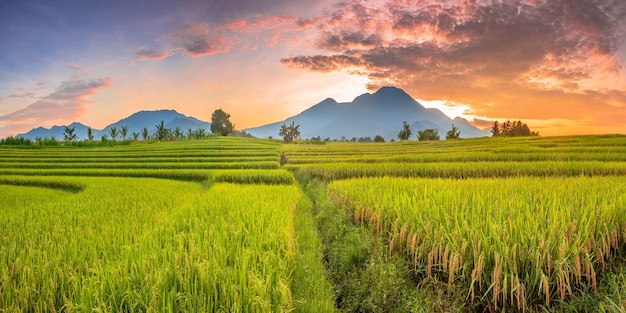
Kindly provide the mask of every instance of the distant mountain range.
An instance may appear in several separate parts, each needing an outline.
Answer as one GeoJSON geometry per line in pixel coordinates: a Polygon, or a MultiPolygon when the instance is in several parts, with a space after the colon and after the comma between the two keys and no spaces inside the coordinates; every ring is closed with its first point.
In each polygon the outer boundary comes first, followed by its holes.
{"type": "Polygon", "coordinates": [[[368,93],[356,97],[352,102],[338,103],[333,99],[329,98],[296,115],[279,122],[247,129],[247,132],[256,137],[277,137],[281,124],[294,122],[296,125],[300,125],[301,137],[306,139],[319,136],[323,138],[340,139],[343,135],[346,139],[365,137],[373,138],[377,135],[381,135],[388,141],[396,138],[398,133],[402,128],[402,121],[409,123],[414,135],[410,139],[416,139],[417,131],[429,128],[437,129],[441,138],[445,138],[446,132],[451,129],[453,123],[461,132],[459,137],[464,138],[489,136],[490,133],[473,126],[465,119],[458,117],[451,119],[439,110],[432,108],[427,109],[401,89],[390,87],[384,87],[372,94],[368,93]]]}
{"type": "MultiPolygon", "coordinates": [[[[377,135],[381,135],[388,141],[396,138],[404,120],[409,123],[414,134],[410,139],[416,139],[417,131],[428,128],[437,129],[442,139],[453,124],[461,131],[460,137],[465,138],[490,136],[489,132],[476,128],[463,118],[450,118],[437,109],[427,109],[402,90],[394,87],[384,87],[372,94],[368,93],[359,96],[351,102],[339,103],[329,98],[296,115],[279,122],[247,129],[247,133],[259,138],[278,137],[280,125],[293,123],[300,125],[301,138],[306,139],[314,137],[337,139],[344,137],[348,139],[366,137],[373,138],[377,135]]],[[[134,132],[141,133],[142,128],[147,127],[151,136],[156,132],[156,125],[163,121],[166,128],[174,129],[178,127],[185,133],[190,129],[205,128],[209,133],[210,123],[170,110],[160,110],[156,111],[140,111],[129,116],[100,130],[94,129],[94,139],[98,140],[104,135],[109,135],[109,130],[114,127],[128,126],[128,138],[134,132]]],[[[34,140],[38,137],[54,137],[59,141],[64,139],[64,126],[55,126],[49,129],[40,127],[18,136],[34,140]]],[[[87,139],[87,125],[75,122],[68,127],[75,127],[75,133],[79,140],[87,139]]]]}
{"type": "MultiPolygon", "coordinates": [[[[131,138],[131,133],[136,132],[140,134],[144,127],[148,128],[151,137],[156,131],[156,125],[163,121],[166,128],[175,129],[180,126],[181,131],[186,134],[189,127],[193,130],[200,128],[204,128],[208,133],[210,130],[210,123],[196,119],[196,118],[184,115],[174,110],[158,110],[156,111],[139,111],[115,123],[108,125],[103,130],[93,129],[94,137],[95,140],[100,140],[103,134],[109,136],[109,131],[112,127],[116,127],[119,131],[124,126],[128,126],[128,133],[127,138],[131,138]]],[[[64,126],[54,126],[49,129],[41,127],[33,129],[26,133],[17,136],[27,138],[34,140],[38,137],[42,138],[53,137],[60,141],[64,139],[64,126]]],[[[68,127],[74,127],[78,140],[83,140],[87,139],[87,126],[81,123],[74,122],[68,127]]],[[[120,134],[117,138],[121,138],[120,134]]]]}

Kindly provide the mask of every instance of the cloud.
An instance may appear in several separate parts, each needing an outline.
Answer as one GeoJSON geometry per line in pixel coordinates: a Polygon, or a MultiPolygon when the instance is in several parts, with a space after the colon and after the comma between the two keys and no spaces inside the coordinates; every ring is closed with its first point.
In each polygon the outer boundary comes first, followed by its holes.
{"type": "Polygon", "coordinates": [[[137,59],[140,61],[149,60],[159,60],[167,58],[171,53],[169,51],[163,50],[143,49],[141,49],[136,52],[137,59]]]}
{"type": "Polygon", "coordinates": [[[26,131],[30,128],[48,124],[52,121],[70,122],[84,113],[86,105],[91,102],[85,98],[94,94],[102,88],[109,88],[112,84],[113,78],[83,79],[79,76],[76,76],[67,81],[63,82],[59,88],[48,96],[39,99],[33,103],[22,109],[9,114],[0,116],[0,136],[4,136],[18,132],[26,131]]]}
{"type": "Polygon", "coordinates": [[[475,126],[481,128],[491,127],[494,123],[494,120],[487,120],[478,118],[474,118],[470,123],[475,126]]]}
{"type": "Polygon", "coordinates": [[[136,53],[137,60],[161,60],[180,52],[192,57],[203,57],[228,52],[237,46],[242,49],[255,50],[260,46],[274,47],[282,43],[289,44],[300,40],[299,33],[314,25],[292,16],[276,15],[258,16],[250,18],[229,20],[219,23],[196,23],[177,28],[164,37],[163,44],[167,48],[159,49],[139,49],[136,53]]]}
{"type": "Polygon", "coordinates": [[[87,69],[83,66],[79,64],[75,63],[68,63],[70,64],[66,64],[66,67],[70,69],[78,72],[85,73],[87,72],[87,69]]]}
{"type": "Polygon", "coordinates": [[[383,2],[343,2],[310,21],[317,31],[313,46],[320,50],[320,54],[300,55],[281,59],[281,63],[294,68],[318,72],[349,71],[370,78],[368,88],[373,89],[390,84],[402,87],[412,94],[423,99],[440,99],[469,104],[478,116],[507,116],[532,119],[546,119],[563,118],[597,121],[611,115],[623,116],[626,111],[626,102],[622,96],[626,87],[626,82],[615,83],[622,68],[618,55],[626,35],[626,2],[618,0],[578,1],[519,0],[511,1],[420,1],[388,0],[383,2]]]}
{"type": "Polygon", "coordinates": [[[6,96],[9,98],[31,98],[35,96],[35,93],[31,91],[27,91],[22,88],[19,88],[19,93],[13,94],[6,96]]]}

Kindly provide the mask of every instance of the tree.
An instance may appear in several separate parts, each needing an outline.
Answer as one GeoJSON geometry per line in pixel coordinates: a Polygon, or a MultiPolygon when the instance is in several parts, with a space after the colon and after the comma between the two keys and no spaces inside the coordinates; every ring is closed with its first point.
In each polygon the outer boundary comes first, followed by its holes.
{"type": "Polygon", "coordinates": [[[459,138],[460,134],[460,132],[457,127],[452,124],[452,127],[450,131],[448,131],[446,135],[446,139],[455,139],[459,138]]]}
{"type": "Polygon", "coordinates": [[[93,129],[90,127],[87,128],[87,133],[88,141],[93,141],[94,138],[93,129]]]}
{"type": "Polygon", "coordinates": [[[174,129],[173,135],[176,140],[179,140],[183,138],[183,133],[180,127],[178,126],[174,129]]]}
{"type": "Polygon", "coordinates": [[[118,129],[116,127],[112,127],[109,129],[109,133],[113,141],[115,141],[118,133],[118,129]]]}
{"type": "Polygon", "coordinates": [[[231,115],[227,113],[222,110],[223,109],[219,109],[214,111],[212,115],[211,126],[211,132],[215,134],[220,134],[225,137],[233,132],[233,125],[229,119],[231,115]]]}
{"type": "Polygon", "coordinates": [[[294,120],[290,125],[282,124],[278,134],[283,137],[285,143],[291,143],[294,139],[298,139],[300,136],[299,125],[295,125],[295,124],[294,120]]]}
{"type": "Polygon", "coordinates": [[[491,130],[492,136],[498,136],[500,133],[501,127],[497,120],[495,121],[493,125],[491,130]]]}
{"type": "Polygon", "coordinates": [[[528,125],[518,120],[519,121],[507,121],[501,124],[496,121],[494,123],[491,130],[492,136],[516,137],[523,136],[539,136],[539,133],[531,131],[528,125]]]}
{"type": "Polygon", "coordinates": [[[429,128],[429,129],[422,130],[418,131],[418,139],[419,141],[432,140],[439,140],[440,138],[436,129],[429,128]]]}
{"type": "Polygon", "coordinates": [[[144,141],[148,139],[149,137],[149,131],[147,127],[145,127],[141,130],[141,134],[144,141]]]}
{"type": "Polygon", "coordinates": [[[412,133],[410,126],[407,122],[403,121],[403,129],[399,132],[397,136],[401,141],[408,140],[410,137],[412,133]]]}
{"type": "Polygon", "coordinates": [[[160,141],[164,141],[168,138],[169,130],[170,129],[165,128],[163,119],[159,124],[155,125],[156,128],[155,139],[160,141]]]}
{"type": "Polygon", "coordinates": [[[75,132],[75,127],[72,127],[64,126],[64,141],[69,142],[74,141],[77,139],[77,135],[73,132],[75,132]]]}
{"type": "Polygon", "coordinates": [[[376,135],[374,139],[374,142],[385,142],[385,140],[382,136],[378,135],[376,135]]]}
{"type": "Polygon", "coordinates": [[[137,141],[139,136],[139,133],[135,132],[132,132],[133,141],[137,141]]]}
{"type": "Polygon", "coordinates": [[[128,126],[122,126],[121,129],[121,135],[124,141],[126,140],[126,136],[128,135],[128,126]]]}

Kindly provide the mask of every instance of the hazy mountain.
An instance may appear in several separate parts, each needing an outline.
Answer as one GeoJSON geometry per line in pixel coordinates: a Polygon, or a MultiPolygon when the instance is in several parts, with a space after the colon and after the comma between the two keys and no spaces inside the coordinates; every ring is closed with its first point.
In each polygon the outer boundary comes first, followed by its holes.
{"type": "MultiPolygon", "coordinates": [[[[56,140],[61,141],[64,139],[64,134],[65,126],[54,126],[49,129],[42,127],[35,128],[31,130],[25,134],[20,134],[15,137],[21,137],[28,138],[34,141],[37,137],[43,138],[50,137],[54,137],[56,140]]],[[[76,128],[74,132],[79,138],[81,133],[86,137],[87,130],[87,126],[81,123],[75,122],[67,126],[76,128]]]]}
{"type": "Polygon", "coordinates": [[[445,138],[446,132],[451,129],[452,124],[458,127],[461,132],[460,137],[464,138],[488,136],[490,134],[473,126],[466,120],[458,117],[453,120],[437,109],[427,109],[402,90],[394,87],[384,87],[372,94],[368,93],[359,96],[351,102],[339,103],[329,98],[292,117],[282,121],[258,127],[247,129],[247,132],[257,137],[277,137],[280,126],[284,123],[289,124],[293,122],[300,125],[301,137],[306,139],[319,136],[323,138],[339,139],[344,136],[348,139],[355,137],[369,137],[373,138],[377,135],[381,135],[387,140],[396,139],[404,121],[409,123],[414,134],[410,139],[416,139],[417,130],[429,128],[437,128],[441,138],[445,138]]]}
{"type": "MultiPolygon", "coordinates": [[[[174,129],[179,126],[181,131],[186,134],[188,128],[194,129],[203,128],[210,132],[210,123],[202,121],[190,116],[186,116],[173,110],[158,110],[156,111],[140,111],[105,127],[103,130],[93,129],[94,135],[94,139],[99,140],[103,134],[109,135],[109,131],[112,127],[116,127],[119,131],[124,126],[128,126],[128,131],[127,138],[131,138],[132,131],[141,134],[142,128],[147,127],[151,136],[156,132],[156,125],[163,121],[166,128],[174,129]]],[[[18,136],[34,140],[38,137],[44,138],[47,137],[54,137],[60,141],[64,139],[64,126],[54,126],[49,129],[41,127],[33,129],[27,133],[18,135],[18,136]]],[[[87,126],[83,124],[74,122],[68,126],[75,127],[75,133],[79,140],[87,139],[87,126]]],[[[118,135],[119,140],[122,135],[118,135]]]]}

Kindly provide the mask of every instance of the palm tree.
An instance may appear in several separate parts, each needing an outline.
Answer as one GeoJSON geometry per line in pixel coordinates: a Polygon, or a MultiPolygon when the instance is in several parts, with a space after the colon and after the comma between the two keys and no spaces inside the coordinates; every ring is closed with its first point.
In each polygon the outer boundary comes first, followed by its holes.
{"type": "Polygon", "coordinates": [[[134,141],[138,141],[137,140],[139,136],[139,133],[135,132],[131,132],[133,133],[131,134],[133,138],[134,141]]]}
{"type": "Polygon", "coordinates": [[[126,139],[126,137],[128,133],[128,126],[122,126],[121,129],[121,137],[122,135],[124,142],[126,139]]]}
{"type": "Polygon", "coordinates": [[[90,127],[88,127],[87,130],[88,141],[93,141],[94,137],[93,133],[93,129],[90,127]]]}
{"type": "Polygon", "coordinates": [[[176,127],[174,131],[174,134],[173,134],[176,140],[178,140],[182,139],[183,135],[183,132],[182,132],[180,127],[176,127]]]}
{"type": "Polygon", "coordinates": [[[279,136],[283,136],[283,138],[285,143],[291,143],[294,139],[298,139],[300,136],[299,125],[295,125],[295,122],[291,121],[293,122],[288,126],[285,124],[281,125],[281,127],[279,131],[279,136]]]}
{"type": "Polygon", "coordinates": [[[142,137],[144,141],[148,139],[149,137],[149,132],[147,127],[144,127],[141,132],[142,137]]]}
{"type": "Polygon", "coordinates": [[[286,124],[282,124],[281,126],[278,134],[283,137],[285,143],[287,143],[291,142],[289,135],[289,130],[287,125],[286,124]]]}
{"type": "Polygon", "coordinates": [[[118,129],[115,127],[111,127],[109,131],[111,137],[113,141],[115,141],[118,133],[118,129]]]}
{"type": "Polygon", "coordinates": [[[300,134],[299,127],[301,125],[295,125],[294,127],[294,123],[293,120],[290,126],[290,129],[292,137],[292,139],[298,139],[300,138],[300,134]]]}
{"type": "Polygon", "coordinates": [[[156,131],[155,136],[157,140],[162,141],[166,140],[168,135],[168,129],[165,128],[163,119],[159,124],[155,125],[156,129],[156,131]]]}

